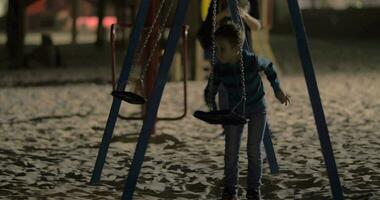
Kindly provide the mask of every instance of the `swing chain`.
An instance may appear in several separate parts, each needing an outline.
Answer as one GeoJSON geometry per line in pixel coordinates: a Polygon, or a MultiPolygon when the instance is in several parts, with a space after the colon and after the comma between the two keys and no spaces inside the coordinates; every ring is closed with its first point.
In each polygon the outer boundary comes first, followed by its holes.
{"type": "MultiPolygon", "coordinates": [[[[243,101],[243,114],[245,115],[246,97],[246,93],[245,74],[244,66],[243,53],[243,47],[245,38],[242,38],[239,42],[239,47],[240,65],[240,76],[242,88],[242,97],[241,101],[243,101]]],[[[241,33],[238,34],[243,34],[244,29],[244,25],[242,20],[240,16],[239,5],[239,4],[238,0],[236,0],[237,10],[239,22],[238,24],[240,28],[241,33]]]]}
{"type": "MultiPolygon", "coordinates": [[[[209,85],[209,94],[208,96],[209,102],[212,102],[213,86],[214,86],[213,81],[214,83],[214,73],[213,71],[215,67],[215,60],[216,62],[215,53],[216,55],[215,48],[215,42],[216,22],[217,2],[217,0],[213,0],[213,8],[212,29],[212,50],[211,67],[209,79],[210,84],[209,85]]],[[[245,116],[245,110],[247,96],[246,98],[245,70],[244,67],[243,55],[242,50],[244,42],[244,39],[239,41],[239,47],[240,67],[240,77],[242,88],[242,96],[240,102],[232,109],[232,113],[237,108],[240,103],[243,103],[243,113],[245,116]]],[[[244,28],[242,24],[243,23],[241,18],[239,15],[239,19],[240,23],[238,23],[240,30],[243,30],[244,28]]],[[[236,4],[238,7],[239,3],[238,0],[236,0],[236,4]]],[[[238,12],[239,14],[239,9],[238,12]]]]}
{"type": "MultiPolygon", "coordinates": [[[[212,32],[211,36],[212,40],[211,53],[212,53],[210,70],[208,90],[209,90],[207,99],[208,98],[210,104],[213,100],[214,80],[214,73],[213,71],[215,67],[216,58],[215,57],[216,52],[215,48],[215,40],[216,24],[217,0],[212,0],[213,2],[212,7],[213,5],[212,25],[212,32]]],[[[214,110],[213,105],[208,105],[210,110],[214,110]]]]}
{"type": "Polygon", "coordinates": [[[166,0],[162,0],[162,3],[161,1],[160,6],[155,17],[151,26],[145,39],[142,47],[137,55],[138,55],[136,61],[138,62],[140,61],[142,56],[142,52],[146,49],[147,44],[153,31],[153,27],[154,28],[159,16],[160,16],[161,10],[162,12],[163,4],[164,6],[166,0]]]}
{"type": "Polygon", "coordinates": [[[144,66],[143,69],[140,74],[140,80],[144,80],[144,77],[148,69],[148,67],[154,54],[157,47],[158,43],[162,36],[166,27],[166,24],[170,14],[175,2],[174,0],[171,0],[171,2],[169,6],[169,8],[165,16],[164,17],[163,25],[161,26],[159,32],[158,30],[158,35],[156,40],[154,42],[153,47],[147,61],[144,66]]]}
{"type": "MultiPolygon", "coordinates": [[[[240,72],[242,89],[242,93],[243,109],[243,114],[245,114],[246,98],[247,100],[246,95],[246,91],[245,76],[244,63],[243,58],[242,51],[240,48],[239,52],[240,56],[240,72]]],[[[242,48],[243,42],[243,41],[238,42],[241,44],[239,44],[242,48]]]]}

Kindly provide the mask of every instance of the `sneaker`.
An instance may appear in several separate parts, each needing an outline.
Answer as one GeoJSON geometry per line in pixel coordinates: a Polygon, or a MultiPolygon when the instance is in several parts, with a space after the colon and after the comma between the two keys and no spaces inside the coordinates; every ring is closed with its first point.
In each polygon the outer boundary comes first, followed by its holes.
{"type": "Polygon", "coordinates": [[[238,200],[238,196],[236,195],[232,196],[224,196],[223,195],[222,200],[238,200]]]}
{"type": "Polygon", "coordinates": [[[260,190],[259,189],[257,190],[251,190],[247,191],[247,196],[246,194],[247,200],[261,200],[260,190]]]}
{"type": "Polygon", "coordinates": [[[238,200],[238,198],[237,194],[233,194],[229,193],[225,188],[222,195],[222,200],[238,200]]]}

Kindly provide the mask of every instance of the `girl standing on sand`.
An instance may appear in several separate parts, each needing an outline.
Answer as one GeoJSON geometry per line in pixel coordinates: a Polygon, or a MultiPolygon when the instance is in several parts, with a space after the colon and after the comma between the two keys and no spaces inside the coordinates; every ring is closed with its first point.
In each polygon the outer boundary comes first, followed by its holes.
{"type": "MultiPolygon", "coordinates": [[[[227,23],[219,26],[215,33],[216,52],[217,62],[213,68],[213,79],[209,79],[208,85],[212,84],[212,88],[218,88],[220,84],[223,84],[228,95],[229,109],[235,109],[236,113],[243,115],[249,120],[248,125],[248,134],[247,149],[248,157],[247,200],[259,200],[262,170],[261,145],[266,124],[266,107],[263,84],[259,72],[263,71],[270,82],[276,97],[281,103],[286,105],[291,102],[289,96],[285,94],[281,88],[277,75],[272,62],[256,55],[246,50],[241,50],[244,39],[241,29],[236,25],[232,23],[227,23]],[[239,103],[243,97],[244,99],[243,103],[239,103]],[[244,73],[240,73],[243,67],[244,73]],[[241,81],[242,75],[244,84],[241,81]]],[[[225,128],[225,153],[224,160],[225,164],[224,171],[224,183],[223,200],[237,199],[238,177],[238,163],[240,143],[244,125],[227,125],[225,128]]],[[[212,91],[206,86],[205,93],[205,99],[208,106],[215,105],[215,96],[218,91],[212,91]]]]}

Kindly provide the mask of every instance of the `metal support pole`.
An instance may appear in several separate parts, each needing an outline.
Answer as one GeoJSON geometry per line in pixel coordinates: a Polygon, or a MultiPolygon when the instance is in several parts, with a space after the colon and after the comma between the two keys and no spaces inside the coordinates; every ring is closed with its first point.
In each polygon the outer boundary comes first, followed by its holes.
{"type": "Polygon", "coordinates": [[[263,140],[264,145],[267,158],[271,174],[277,174],[279,173],[279,169],[275,153],[273,145],[271,132],[269,128],[269,124],[267,122],[265,129],[263,140]]]}
{"type": "Polygon", "coordinates": [[[147,112],[143,124],[138,142],[136,146],[135,152],[134,156],[124,188],[122,199],[125,200],[132,200],[138,177],[141,169],[145,154],[151,134],[152,129],[154,124],[164,88],[167,80],[172,61],[185,17],[187,8],[190,0],[179,0],[178,3],[176,12],[174,18],[173,26],[170,32],[164,54],[160,65],[158,74],[153,90],[151,97],[148,101],[147,112]]]}
{"type": "Polygon", "coordinates": [[[288,5],[292,20],[294,29],[296,33],[298,49],[302,64],[304,74],[311,103],[313,111],[315,121],[320,141],[321,148],[328,174],[330,185],[334,200],[340,200],[344,199],[342,190],[331,144],[327,126],[318,88],[313,66],[309,50],[306,32],[304,26],[302,17],[297,0],[288,0],[288,5]]]}
{"type": "MultiPolygon", "coordinates": [[[[128,46],[127,53],[124,59],[122,70],[120,76],[117,87],[117,90],[120,91],[124,90],[127,83],[128,78],[131,68],[135,51],[135,49],[137,46],[139,39],[144,27],[146,18],[148,12],[149,4],[150,0],[141,0],[140,8],[136,17],[137,21],[132,31],[128,46]]],[[[93,172],[90,184],[99,184],[101,174],[107,154],[110,141],[111,140],[114,128],[120,108],[121,103],[121,99],[113,98],[112,106],[109,115],[107,122],[106,128],[105,128],[102,140],[99,150],[95,166],[93,172]]]]}

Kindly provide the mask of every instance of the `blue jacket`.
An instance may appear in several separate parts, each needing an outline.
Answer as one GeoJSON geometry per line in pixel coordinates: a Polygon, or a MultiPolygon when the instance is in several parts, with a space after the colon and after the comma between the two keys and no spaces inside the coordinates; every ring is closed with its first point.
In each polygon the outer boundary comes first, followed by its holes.
{"type": "Polygon", "coordinates": [[[243,57],[246,89],[245,90],[246,96],[245,113],[243,110],[242,94],[243,90],[242,89],[241,78],[240,63],[234,64],[228,64],[216,63],[213,70],[213,80],[212,91],[210,91],[210,78],[204,93],[206,102],[209,105],[215,105],[215,98],[219,85],[223,84],[228,94],[229,106],[231,110],[237,105],[235,112],[242,114],[248,114],[254,110],[257,106],[264,105],[263,103],[265,93],[263,84],[259,72],[263,70],[275,93],[280,90],[280,83],[272,62],[264,58],[258,56],[248,51],[244,50],[242,53],[243,57]]]}

